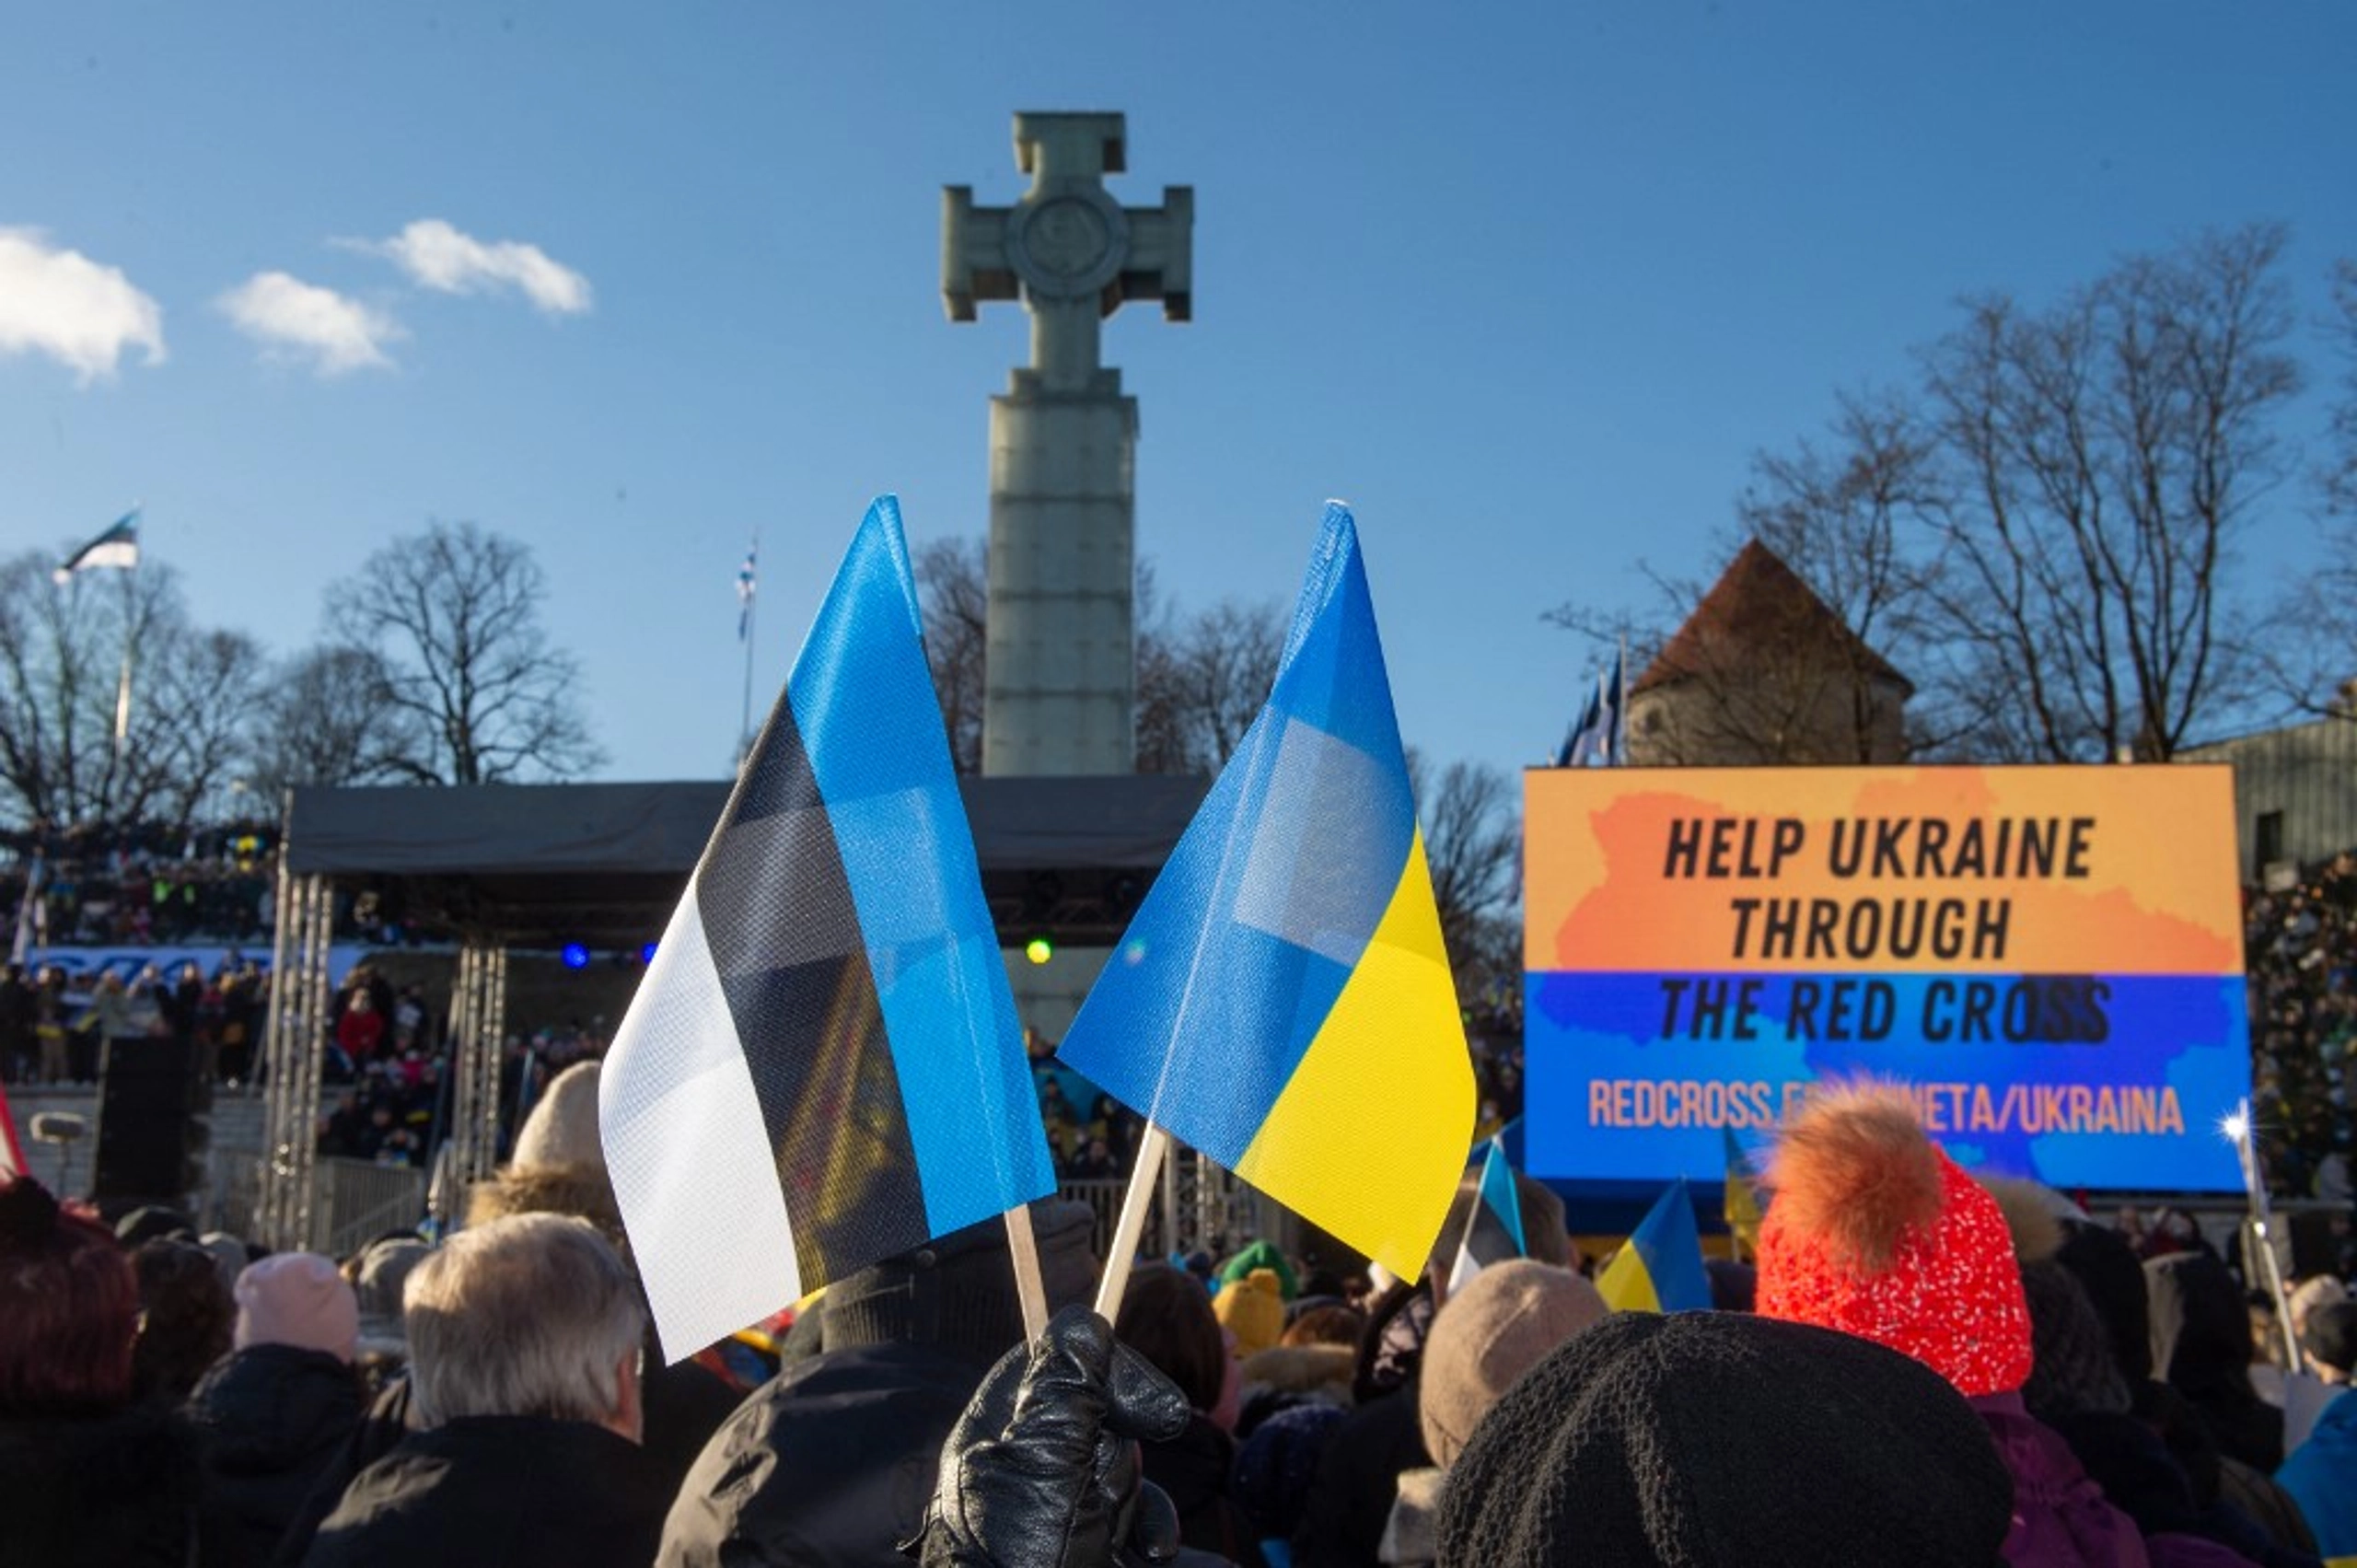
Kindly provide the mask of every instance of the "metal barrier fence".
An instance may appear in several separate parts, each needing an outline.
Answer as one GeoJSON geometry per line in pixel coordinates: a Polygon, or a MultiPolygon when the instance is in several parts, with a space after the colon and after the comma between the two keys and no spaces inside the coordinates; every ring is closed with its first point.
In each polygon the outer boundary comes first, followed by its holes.
{"type": "MultiPolygon", "coordinates": [[[[421,1168],[320,1156],[313,1165],[307,1231],[283,1244],[341,1260],[379,1234],[417,1227],[425,1217],[428,1173],[421,1168]]],[[[270,1159],[265,1157],[215,1161],[212,1186],[206,1196],[205,1224],[245,1237],[257,1235],[270,1159]]]]}
{"type": "MultiPolygon", "coordinates": [[[[1287,1246],[1291,1237],[1278,1234],[1291,1217],[1206,1156],[1175,1145],[1164,1165],[1157,1202],[1148,1209],[1138,1249],[1140,1255],[1155,1258],[1202,1249],[1216,1258],[1227,1256],[1253,1238],[1264,1237],[1287,1246]]],[[[1063,1179],[1058,1187],[1060,1197],[1087,1202],[1093,1210],[1093,1248],[1100,1260],[1108,1257],[1128,1182],[1126,1178],[1063,1179]]]]}

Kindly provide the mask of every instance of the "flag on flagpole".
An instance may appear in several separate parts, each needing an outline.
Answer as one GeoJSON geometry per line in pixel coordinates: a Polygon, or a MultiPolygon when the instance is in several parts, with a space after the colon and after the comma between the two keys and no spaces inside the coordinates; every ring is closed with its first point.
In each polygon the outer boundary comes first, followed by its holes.
{"type": "Polygon", "coordinates": [[[737,574],[736,586],[740,606],[740,614],[737,634],[741,642],[749,636],[752,610],[757,592],[757,567],[758,536],[755,536],[737,574]]]}
{"type": "Polygon", "coordinates": [[[1577,720],[1559,753],[1556,766],[1620,765],[1624,759],[1623,740],[1625,711],[1625,654],[1618,654],[1609,670],[1598,677],[1577,720]]]}
{"type": "Polygon", "coordinates": [[[1596,737],[1601,733],[1604,721],[1604,682],[1600,677],[1590,685],[1584,705],[1556,755],[1554,765],[1559,768],[1585,765],[1595,748],[1596,737]]]}
{"type": "Polygon", "coordinates": [[[608,1167],[668,1358],[677,1360],[864,1266],[1053,1191],[1053,1177],[1004,969],[923,649],[915,592],[896,500],[883,496],[869,508],[614,1040],[600,1079],[600,1123],[608,1167]]]}
{"type": "Polygon", "coordinates": [[[63,587],[81,571],[111,568],[126,569],[136,567],[139,559],[138,541],[140,509],[135,507],[78,550],[52,573],[54,582],[63,587]]]}
{"type": "Polygon", "coordinates": [[[1487,1265],[1527,1255],[1527,1244],[1513,1173],[1499,1139],[1491,1138],[1474,1202],[1447,1283],[1447,1294],[1453,1296],[1487,1265]]]}
{"type": "Polygon", "coordinates": [[[1464,1169],[1475,1110],[1471,1072],[1353,522],[1346,507],[1329,503],[1271,696],[1159,874],[1063,1040],[1060,1059],[1175,1136],[1404,1278],[1422,1272],[1464,1169]]]}
{"type": "Polygon", "coordinates": [[[1723,1128],[1726,1159],[1724,1204],[1726,1222],[1731,1233],[1744,1251],[1756,1259],[1763,1212],[1757,1193],[1757,1177],[1749,1157],[1737,1140],[1731,1126],[1723,1128]]]}
{"type": "Polygon", "coordinates": [[[1681,1179],[1665,1191],[1625,1245],[1596,1280],[1599,1293],[1611,1308],[1661,1313],[1710,1308],[1711,1295],[1701,1250],[1699,1232],[1686,1182],[1681,1179]]]}
{"type": "Polygon", "coordinates": [[[1626,763],[1626,727],[1628,708],[1626,645],[1625,637],[1617,650],[1613,665],[1605,683],[1606,702],[1602,759],[1604,765],[1617,767],[1626,763]]]}

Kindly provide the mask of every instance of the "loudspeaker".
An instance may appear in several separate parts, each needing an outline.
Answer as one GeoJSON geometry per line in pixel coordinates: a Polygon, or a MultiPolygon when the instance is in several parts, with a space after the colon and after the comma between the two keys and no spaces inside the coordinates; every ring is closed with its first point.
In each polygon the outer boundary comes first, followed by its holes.
{"type": "Polygon", "coordinates": [[[177,1202],[202,1184],[200,1159],[209,1140],[209,1128],[197,1117],[199,1075],[193,1053],[168,1039],[126,1038],[109,1041],[101,1074],[99,1132],[94,1166],[93,1196],[100,1200],[136,1198],[177,1202]]]}

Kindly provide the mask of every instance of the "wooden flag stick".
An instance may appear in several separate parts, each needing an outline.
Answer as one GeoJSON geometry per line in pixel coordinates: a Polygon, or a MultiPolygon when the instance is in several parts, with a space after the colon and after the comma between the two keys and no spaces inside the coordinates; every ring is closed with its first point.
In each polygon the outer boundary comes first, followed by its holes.
{"type": "Polygon", "coordinates": [[[1153,1201],[1170,1138],[1158,1123],[1148,1121],[1106,1260],[1095,1311],[1109,1324],[1117,1318],[1144,1226],[1149,1203],[1153,1201]]]}
{"type": "Polygon", "coordinates": [[[1018,1204],[1004,1212],[1003,1217],[1008,1238],[1027,1341],[1036,1341],[1045,1331],[1049,1315],[1041,1264],[1038,1253],[1032,1220],[1028,1204],[1018,1204]]]}

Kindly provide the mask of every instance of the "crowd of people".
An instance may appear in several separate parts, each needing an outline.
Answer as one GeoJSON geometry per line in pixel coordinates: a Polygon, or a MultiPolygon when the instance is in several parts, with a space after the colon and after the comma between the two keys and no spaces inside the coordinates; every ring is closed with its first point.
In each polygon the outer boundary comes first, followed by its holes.
{"type": "Polygon", "coordinates": [[[56,828],[42,824],[0,836],[0,930],[14,932],[21,920],[44,945],[172,945],[201,935],[240,944],[266,937],[273,924],[277,827],[265,821],[230,822],[192,829],[135,821],[80,823],[56,828]]]}
{"type": "Polygon", "coordinates": [[[2262,1132],[2270,1181],[2281,1195],[2318,1197],[2344,1203],[2351,1197],[2352,1093],[2357,1087],[2357,852],[2345,852],[2302,872],[2281,889],[2250,889],[2246,906],[2246,966],[2249,983],[2255,1120],[2262,1132]]]}
{"type": "Polygon", "coordinates": [[[163,1040],[205,1083],[244,1083],[254,1076],[270,998],[271,976],[260,963],[233,950],[209,970],[196,961],[181,961],[168,970],[151,963],[128,975],[112,968],[80,981],[60,966],[9,963],[0,968],[0,1083],[95,1085],[108,1042],[125,1040],[163,1040]]]}
{"type": "Polygon", "coordinates": [[[1263,1239],[1228,1259],[1139,1260],[1110,1325],[1086,1311],[1101,1273],[1086,1206],[1050,1200],[1032,1208],[1040,1280],[1056,1318],[1027,1343],[1004,1229],[982,1225],[867,1268],[725,1342],[668,1365],[655,1338],[597,1135],[597,1061],[552,1080],[454,1237],[380,1237],[344,1260],[261,1250],[151,1208],[106,1225],[22,1179],[0,1188],[0,1560],[30,1563],[869,1564],[1241,1564],[1248,1568],[1362,1568],[1375,1564],[1974,1564],[2312,1568],[2357,1554],[2357,1305],[2338,1275],[2294,1282],[2290,1340],[2257,1332],[2248,1288],[2200,1234],[2161,1224],[2133,1238],[2043,1188],[1966,1176],[1923,1132],[1906,1095],[1868,1085],[1816,1097],[1782,1134],[1755,1260],[1712,1263],[1713,1310],[1666,1315],[1608,1308],[1550,1189],[1519,1180],[1525,1253],[1444,1284],[1476,1191],[1466,1183],[1421,1281],[1314,1272],[1263,1239]]]}
{"type": "MultiPolygon", "coordinates": [[[[1926,1136],[1908,1098],[1864,1085],[1814,1097],[1775,1143],[1756,1258],[1710,1263],[1713,1310],[1665,1315],[1608,1309],[1550,1189],[1518,1179],[1525,1256],[1451,1282],[1451,1249],[1477,1199],[1468,1180],[1422,1280],[1319,1272],[1260,1239],[1231,1255],[1139,1260],[1110,1324],[1087,1313],[1102,1268],[1086,1204],[1034,1204],[1037,1260],[1055,1320],[1027,1342],[1004,1230],[984,1225],[875,1265],[675,1365],[661,1353],[597,1136],[599,1032],[573,1028],[508,1040],[500,1087],[513,1144],[449,1238],[392,1233],[341,1259],[266,1250],[152,1206],[105,1222],[25,1178],[0,1183],[0,1562],[71,1564],[533,1563],[1068,1565],[1229,1562],[1247,1568],[1371,1568],[1371,1564],[2014,1564],[2028,1568],[2317,1568],[2357,1560],[2357,1301],[2351,1301],[2350,1058],[2357,1045],[2357,852],[2245,894],[2255,1117],[2277,1194],[2322,1202],[2333,1237],[2282,1291],[2184,1212],[2095,1217],[2049,1190],[1965,1174],[1926,1136]]],[[[105,1040],[166,1037],[216,1079],[251,1078],[270,977],[238,960],[105,978],[70,1005],[64,976],[10,969],[0,986],[0,1069],[13,1081],[88,1081],[105,1040]]],[[[326,1036],[339,1093],[318,1134],[323,1155],[424,1165],[448,1100],[447,1031],[424,993],[364,964],[337,987],[326,1036]]],[[[1142,1130],[1138,1117],[1058,1065],[1040,1044],[1033,1074],[1058,1176],[1069,1182],[1125,1177],[1142,1130]]],[[[131,880],[148,888],[141,935],[185,937],[228,912],[154,847],[95,900],[87,871],[49,884],[49,917],[116,925],[131,880]]],[[[1519,1042],[1476,1043],[1481,1132],[1522,1111],[1519,1042]]],[[[260,879],[266,842],[218,850],[260,879]]]]}

